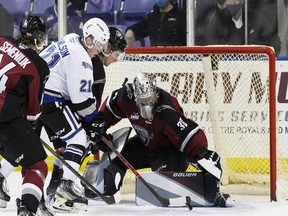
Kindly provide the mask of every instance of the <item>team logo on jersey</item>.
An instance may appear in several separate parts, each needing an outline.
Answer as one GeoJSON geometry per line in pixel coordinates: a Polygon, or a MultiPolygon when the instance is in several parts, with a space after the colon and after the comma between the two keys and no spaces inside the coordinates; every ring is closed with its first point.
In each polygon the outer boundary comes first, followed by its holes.
{"type": "Polygon", "coordinates": [[[131,120],[139,120],[139,113],[132,113],[129,118],[131,120]]]}
{"type": "Polygon", "coordinates": [[[150,140],[154,138],[154,134],[152,132],[150,136],[149,132],[146,129],[138,125],[134,124],[132,125],[135,130],[137,134],[146,146],[148,146],[150,140]]]}
{"type": "Polygon", "coordinates": [[[87,62],[82,61],[82,65],[85,69],[89,68],[88,69],[94,70],[93,69],[92,65],[87,62]]]}

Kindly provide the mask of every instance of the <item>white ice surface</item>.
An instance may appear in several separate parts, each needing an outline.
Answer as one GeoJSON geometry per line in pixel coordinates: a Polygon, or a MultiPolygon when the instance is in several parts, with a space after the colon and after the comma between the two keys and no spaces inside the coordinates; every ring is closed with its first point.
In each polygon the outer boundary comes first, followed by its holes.
{"type": "MultiPolygon", "coordinates": [[[[123,199],[119,204],[108,205],[102,201],[89,201],[88,211],[83,213],[55,213],[59,216],[69,216],[73,215],[78,216],[94,216],[111,215],[116,216],[120,215],[131,216],[145,216],[149,215],[158,216],[176,216],[180,215],[183,216],[187,215],[200,216],[235,216],[233,215],[242,216],[283,216],[288,214],[288,200],[283,200],[276,202],[267,201],[267,196],[264,200],[262,197],[240,196],[232,195],[233,200],[235,200],[234,205],[228,208],[213,208],[203,207],[199,208],[194,207],[191,212],[186,208],[168,208],[152,206],[136,206],[134,199],[134,194],[127,195],[122,195],[123,199]]],[[[21,176],[20,172],[13,172],[8,178],[8,185],[10,189],[11,200],[8,204],[7,208],[3,209],[0,209],[0,216],[17,216],[16,209],[15,198],[20,197],[21,189],[21,176]]],[[[47,178],[47,182],[49,181],[50,173],[47,178]]]]}

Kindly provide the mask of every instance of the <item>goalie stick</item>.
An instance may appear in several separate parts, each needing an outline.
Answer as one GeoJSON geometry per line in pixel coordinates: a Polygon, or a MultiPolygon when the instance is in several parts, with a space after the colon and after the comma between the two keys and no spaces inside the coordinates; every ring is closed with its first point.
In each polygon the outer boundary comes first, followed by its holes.
{"type": "Polygon", "coordinates": [[[111,196],[108,196],[104,195],[99,191],[90,183],[80,174],[72,167],[61,157],[42,139],[40,137],[40,140],[43,146],[50,152],[58,159],[75,175],[80,179],[82,183],[94,193],[98,195],[102,200],[108,204],[114,204],[120,202],[121,198],[120,195],[120,191],[115,194],[111,196]]]}
{"type": "Polygon", "coordinates": [[[186,206],[190,209],[188,210],[192,210],[192,207],[190,203],[191,199],[189,196],[184,197],[172,198],[165,198],[163,197],[154,190],[154,189],[139,173],[127,160],[122,154],[118,152],[116,148],[114,147],[113,143],[104,136],[102,136],[102,140],[116,155],[124,164],[124,165],[132,171],[135,175],[148,189],[159,201],[160,202],[162,207],[181,207],[186,206]]]}

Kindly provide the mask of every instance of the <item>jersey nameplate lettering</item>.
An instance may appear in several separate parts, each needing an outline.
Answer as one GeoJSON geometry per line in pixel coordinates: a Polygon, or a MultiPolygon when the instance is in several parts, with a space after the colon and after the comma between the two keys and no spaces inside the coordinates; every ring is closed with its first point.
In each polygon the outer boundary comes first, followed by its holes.
{"type": "Polygon", "coordinates": [[[62,59],[63,58],[66,56],[70,55],[68,48],[65,42],[65,40],[61,40],[58,42],[57,43],[62,59]]]}
{"type": "Polygon", "coordinates": [[[15,46],[7,41],[5,41],[2,45],[1,47],[0,45],[0,50],[7,54],[9,56],[15,61],[19,64],[19,66],[25,69],[27,65],[31,63],[31,61],[15,46]]]}

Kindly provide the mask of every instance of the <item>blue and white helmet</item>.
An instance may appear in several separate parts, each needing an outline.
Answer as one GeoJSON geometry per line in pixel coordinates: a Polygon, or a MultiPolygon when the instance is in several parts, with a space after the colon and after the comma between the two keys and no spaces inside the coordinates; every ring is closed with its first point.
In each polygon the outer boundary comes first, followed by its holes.
{"type": "Polygon", "coordinates": [[[97,42],[101,43],[102,45],[107,47],[107,46],[110,36],[109,28],[108,27],[104,21],[98,18],[91,18],[84,24],[83,29],[83,34],[84,38],[91,37],[93,41],[93,45],[96,45],[97,42]]]}

